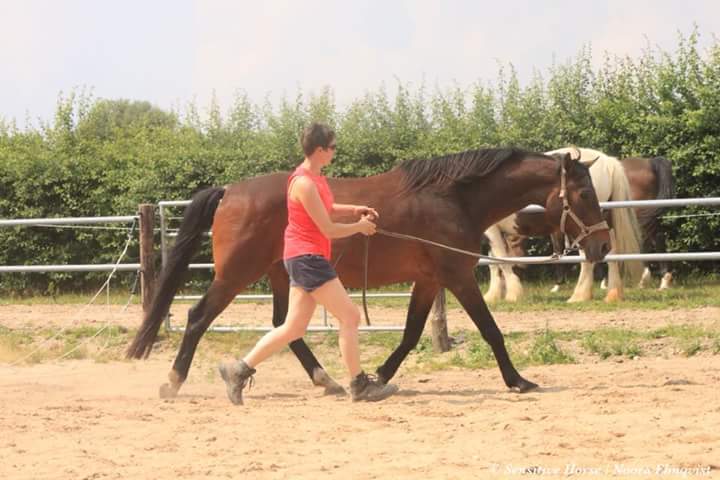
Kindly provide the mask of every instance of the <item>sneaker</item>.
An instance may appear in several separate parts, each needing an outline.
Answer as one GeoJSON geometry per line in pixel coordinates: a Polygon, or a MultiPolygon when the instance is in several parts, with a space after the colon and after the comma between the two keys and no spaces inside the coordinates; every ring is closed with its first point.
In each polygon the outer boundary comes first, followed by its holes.
{"type": "Polygon", "coordinates": [[[350,386],[352,401],[364,401],[373,402],[385,399],[397,392],[399,388],[395,385],[382,383],[374,376],[369,375],[362,371],[359,375],[352,380],[350,386]]]}
{"type": "Polygon", "coordinates": [[[222,377],[226,384],[228,397],[233,404],[238,405],[243,405],[242,391],[247,384],[250,388],[254,383],[254,375],[257,371],[249,366],[242,360],[235,362],[224,362],[219,365],[218,369],[222,377]]]}

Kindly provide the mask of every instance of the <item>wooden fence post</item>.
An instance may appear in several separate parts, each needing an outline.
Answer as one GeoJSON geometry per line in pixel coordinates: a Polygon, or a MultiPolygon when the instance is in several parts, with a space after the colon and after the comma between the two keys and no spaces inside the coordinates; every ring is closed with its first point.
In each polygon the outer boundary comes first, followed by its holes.
{"type": "Polygon", "coordinates": [[[433,347],[436,352],[446,352],[450,350],[450,340],[448,335],[446,311],[446,302],[445,289],[441,289],[436,298],[433,307],[433,312],[431,321],[432,327],[432,341],[433,347]]]}
{"type": "Polygon", "coordinates": [[[140,204],[139,209],[140,247],[140,268],[141,280],[142,306],[144,315],[148,311],[154,295],[155,279],[154,248],[154,218],[155,206],[152,204],[140,204]]]}

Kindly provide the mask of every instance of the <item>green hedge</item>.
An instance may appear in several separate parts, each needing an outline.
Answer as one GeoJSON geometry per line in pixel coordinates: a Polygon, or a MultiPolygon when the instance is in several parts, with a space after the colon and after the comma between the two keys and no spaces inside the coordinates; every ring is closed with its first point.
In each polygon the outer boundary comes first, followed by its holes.
{"type": "MultiPolygon", "coordinates": [[[[330,176],[363,176],[388,170],[403,159],[427,157],[472,148],[513,145],[541,151],[571,144],[596,148],[617,156],[665,156],[673,161],[679,197],[720,196],[720,45],[717,41],[701,53],[696,32],[686,36],[680,36],[674,52],[648,50],[639,58],[606,58],[601,68],[593,67],[589,47],[580,51],[575,59],[549,69],[545,76],[539,74],[522,87],[512,66],[501,69],[495,82],[428,92],[425,86],[413,89],[401,84],[391,95],[383,89],[372,91],[342,110],[336,106],[332,90],[282,101],[279,105],[255,104],[242,94],[224,115],[213,100],[205,116],[191,103],[184,112],[165,112],[145,102],[97,99],[80,90],[59,98],[53,122],[23,129],[0,120],[0,218],[123,215],[134,213],[139,203],[188,198],[198,189],[264,173],[292,168],[302,159],[297,134],[311,120],[325,121],[337,128],[339,149],[330,176]]],[[[43,264],[112,262],[124,244],[125,232],[112,230],[32,228],[0,228],[0,264],[43,264]]],[[[670,251],[720,250],[720,216],[668,219],[670,251]]],[[[0,294],[81,289],[94,286],[104,274],[3,274],[0,278],[0,294]]],[[[717,262],[677,266],[680,270],[709,270],[717,268],[717,262]]],[[[671,211],[675,214],[707,211],[688,208],[671,211]]],[[[136,245],[127,261],[137,260],[136,245]]]]}

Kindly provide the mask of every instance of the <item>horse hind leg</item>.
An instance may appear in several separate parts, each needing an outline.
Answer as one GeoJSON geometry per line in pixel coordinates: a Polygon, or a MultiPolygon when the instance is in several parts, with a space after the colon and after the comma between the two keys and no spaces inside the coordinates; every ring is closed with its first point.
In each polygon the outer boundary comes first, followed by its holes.
{"type": "Polygon", "coordinates": [[[517,302],[524,296],[524,290],[522,284],[518,275],[514,271],[512,265],[507,264],[502,266],[506,287],[505,300],[509,302],[517,302]]]}
{"type": "Polygon", "coordinates": [[[384,363],[377,370],[377,374],[380,381],[387,383],[396,373],[400,365],[410,352],[417,344],[422,334],[423,329],[434,301],[440,289],[439,285],[433,281],[418,281],[414,285],[408,310],[406,324],[401,342],[384,363]]]}
{"type": "Polygon", "coordinates": [[[237,293],[241,291],[244,286],[232,285],[226,282],[215,279],[206,293],[189,311],[187,323],[180,348],[178,352],[172,368],[168,375],[169,382],[160,386],[159,394],[161,398],[171,398],[175,397],[187,377],[190,366],[199,341],[202,336],[215,318],[231,303],[237,293]]]}
{"type": "MultiPolygon", "coordinates": [[[[659,290],[664,290],[672,287],[673,275],[669,267],[669,263],[665,261],[659,263],[659,267],[661,276],[661,282],[659,290]]],[[[665,236],[664,232],[661,231],[656,234],[657,251],[661,253],[666,253],[666,247],[665,236]]]]}
{"type": "Polygon", "coordinates": [[[501,273],[499,266],[495,264],[489,265],[490,277],[488,292],[485,293],[484,298],[487,303],[494,303],[498,301],[503,297],[504,289],[504,279],[501,273]]]}
{"type": "Polygon", "coordinates": [[[648,285],[652,280],[652,274],[650,269],[647,265],[643,271],[643,273],[639,282],[638,287],[638,288],[643,289],[647,287],[648,285]]]}
{"type": "MultiPolygon", "coordinates": [[[[301,338],[290,343],[289,346],[291,350],[298,359],[315,386],[324,387],[324,395],[346,395],[345,389],[332,378],[321,365],[305,341],[301,338]]],[[[277,262],[271,268],[268,274],[273,293],[273,316],[272,321],[274,328],[284,324],[288,311],[289,297],[289,280],[287,272],[281,262],[277,262]]]]}

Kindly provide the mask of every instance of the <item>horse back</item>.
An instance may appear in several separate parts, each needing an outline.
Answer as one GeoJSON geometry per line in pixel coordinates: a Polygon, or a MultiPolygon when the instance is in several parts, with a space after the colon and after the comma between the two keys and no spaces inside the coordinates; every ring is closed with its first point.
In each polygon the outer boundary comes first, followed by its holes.
{"type": "Polygon", "coordinates": [[[633,200],[652,200],[657,198],[658,192],[658,180],[649,158],[637,157],[630,157],[622,160],[622,164],[629,182],[633,200]]]}

